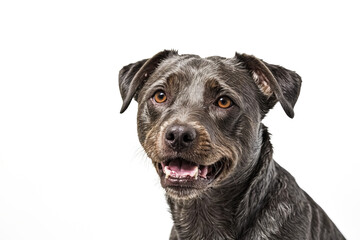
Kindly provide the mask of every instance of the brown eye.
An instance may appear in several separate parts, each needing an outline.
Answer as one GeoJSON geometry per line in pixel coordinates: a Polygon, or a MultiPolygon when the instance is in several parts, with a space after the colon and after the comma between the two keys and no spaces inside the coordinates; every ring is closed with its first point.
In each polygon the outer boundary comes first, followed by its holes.
{"type": "Polygon", "coordinates": [[[217,106],[219,106],[221,108],[225,109],[231,107],[233,103],[231,99],[225,96],[224,97],[220,97],[217,102],[217,106]]]}
{"type": "Polygon", "coordinates": [[[161,91],[158,91],[154,94],[153,99],[158,103],[162,103],[166,101],[167,99],[166,95],[163,91],[159,90],[161,91]]]}

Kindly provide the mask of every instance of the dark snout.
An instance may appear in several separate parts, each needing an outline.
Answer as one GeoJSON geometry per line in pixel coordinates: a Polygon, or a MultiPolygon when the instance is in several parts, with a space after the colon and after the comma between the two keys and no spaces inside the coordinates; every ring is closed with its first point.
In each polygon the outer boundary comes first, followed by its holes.
{"type": "Polygon", "coordinates": [[[164,140],[167,146],[168,147],[173,150],[177,152],[185,151],[191,147],[194,143],[197,135],[195,128],[189,125],[172,125],[167,128],[165,134],[165,138],[164,140]]]}

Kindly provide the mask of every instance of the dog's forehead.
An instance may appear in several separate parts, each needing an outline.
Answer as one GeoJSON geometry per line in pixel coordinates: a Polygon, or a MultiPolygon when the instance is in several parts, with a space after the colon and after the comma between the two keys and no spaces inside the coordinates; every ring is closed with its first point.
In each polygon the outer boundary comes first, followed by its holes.
{"type": "Polygon", "coordinates": [[[163,62],[159,67],[159,72],[167,77],[172,75],[176,75],[183,78],[187,83],[194,82],[200,83],[201,81],[203,82],[210,78],[218,78],[219,72],[219,67],[220,61],[216,61],[212,59],[207,59],[192,55],[188,56],[178,56],[163,62]]]}
{"type": "Polygon", "coordinates": [[[178,72],[174,74],[182,90],[182,98],[188,102],[197,103],[201,103],[203,100],[204,93],[209,82],[219,80],[220,76],[218,68],[215,62],[200,58],[192,58],[184,61],[178,72]]]}
{"type": "Polygon", "coordinates": [[[233,59],[228,59],[220,57],[214,57],[204,58],[194,55],[181,55],[165,60],[154,73],[151,85],[159,85],[164,84],[171,85],[178,88],[185,89],[188,94],[193,94],[191,98],[195,101],[194,96],[201,96],[204,91],[208,88],[213,88],[220,85],[229,89],[231,89],[240,84],[238,81],[240,75],[244,72],[233,59]],[[170,84],[176,81],[176,84],[170,84]]]}

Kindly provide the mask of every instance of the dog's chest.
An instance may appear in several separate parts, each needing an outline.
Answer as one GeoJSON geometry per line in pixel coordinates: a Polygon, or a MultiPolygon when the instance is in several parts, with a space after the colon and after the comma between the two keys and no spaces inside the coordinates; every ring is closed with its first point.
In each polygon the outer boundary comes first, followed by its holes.
{"type": "Polygon", "coordinates": [[[225,207],[219,205],[217,206],[204,204],[197,201],[195,201],[191,204],[187,205],[183,205],[175,204],[172,208],[172,212],[175,228],[177,232],[179,239],[235,239],[234,226],[232,212],[225,207]]]}

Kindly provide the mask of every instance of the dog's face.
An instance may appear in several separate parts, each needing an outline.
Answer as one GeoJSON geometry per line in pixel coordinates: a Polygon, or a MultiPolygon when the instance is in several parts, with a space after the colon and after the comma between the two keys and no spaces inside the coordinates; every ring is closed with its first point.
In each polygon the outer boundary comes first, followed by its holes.
{"type": "Polygon", "coordinates": [[[179,199],[196,197],[211,187],[218,186],[235,172],[245,170],[251,164],[251,160],[261,147],[259,142],[260,122],[270,108],[279,100],[289,116],[293,117],[293,107],[296,101],[300,87],[300,78],[294,73],[278,66],[268,65],[252,56],[237,54],[235,58],[228,59],[217,57],[212,57],[204,59],[193,55],[180,55],[172,51],[163,51],[148,60],[144,60],[124,67],[120,72],[119,79],[120,89],[124,102],[121,112],[125,111],[133,96],[138,102],[138,134],[140,142],[154,165],[168,196],[179,199]],[[281,73],[282,78],[276,78],[276,71],[281,73]]]}

